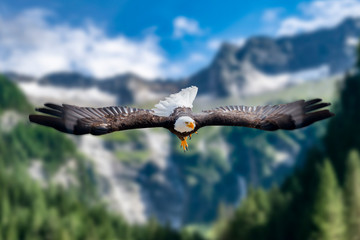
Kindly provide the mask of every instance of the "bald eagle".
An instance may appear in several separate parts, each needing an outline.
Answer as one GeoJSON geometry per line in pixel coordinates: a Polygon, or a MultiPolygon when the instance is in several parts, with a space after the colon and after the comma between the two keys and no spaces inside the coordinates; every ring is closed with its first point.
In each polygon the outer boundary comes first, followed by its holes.
{"type": "Polygon", "coordinates": [[[181,140],[181,146],[184,150],[188,150],[187,138],[198,131],[201,128],[207,126],[239,126],[271,131],[280,129],[289,130],[305,127],[313,123],[330,117],[335,115],[326,109],[319,110],[331,104],[329,103],[323,103],[321,99],[315,99],[307,101],[301,100],[286,104],[249,107],[240,105],[219,107],[215,109],[203,111],[199,113],[192,112],[193,102],[197,93],[197,87],[192,86],[173,94],[156,104],[154,108],[150,110],[121,106],[115,106],[99,108],[81,107],[66,104],[58,105],[50,103],[46,103],[44,108],[39,108],[35,110],[49,115],[30,115],[29,120],[35,123],[53,128],[62,132],[78,135],[86,134],[101,135],[117,131],[132,129],[161,127],[167,129],[181,140]]]}

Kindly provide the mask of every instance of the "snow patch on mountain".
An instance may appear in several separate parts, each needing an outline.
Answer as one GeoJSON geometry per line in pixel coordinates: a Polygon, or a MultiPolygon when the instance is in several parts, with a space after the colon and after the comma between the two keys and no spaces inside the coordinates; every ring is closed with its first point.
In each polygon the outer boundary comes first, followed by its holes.
{"type": "Polygon", "coordinates": [[[28,172],[30,177],[37,181],[41,186],[45,187],[46,185],[46,177],[45,172],[42,161],[40,160],[35,160],[35,159],[30,162],[30,166],[28,168],[28,172]]]}
{"type": "Polygon", "coordinates": [[[166,96],[167,95],[157,93],[157,92],[152,91],[149,87],[145,85],[137,84],[138,83],[134,81],[130,81],[128,84],[129,91],[130,89],[133,94],[134,100],[134,102],[139,103],[145,103],[150,101],[154,101],[156,99],[160,99],[166,96]]]}
{"type": "Polygon", "coordinates": [[[126,166],[115,158],[114,154],[104,146],[102,139],[91,135],[86,135],[78,139],[80,148],[87,156],[93,160],[94,165],[94,169],[96,169],[98,176],[97,175],[98,189],[102,197],[108,205],[110,209],[117,212],[121,212],[128,221],[132,223],[142,223],[146,222],[145,205],[141,197],[139,184],[134,180],[137,174],[136,170],[126,166]]]}
{"type": "Polygon", "coordinates": [[[237,206],[240,205],[241,201],[245,198],[246,198],[248,190],[247,187],[248,184],[247,183],[246,178],[240,175],[238,175],[237,178],[237,184],[238,194],[238,198],[235,205],[237,206]]]}
{"type": "Polygon", "coordinates": [[[317,67],[305,69],[300,71],[295,72],[290,74],[289,83],[294,84],[292,83],[297,84],[302,83],[308,81],[316,81],[329,77],[331,74],[330,68],[328,65],[324,64],[317,67]]]}
{"type": "Polygon", "coordinates": [[[262,92],[272,91],[283,88],[289,85],[300,84],[305,82],[310,81],[320,80],[330,76],[330,69],[328,65],[321,65],[317,67],[301,70],[301,71],[270,75],[271,74],[266,74],[258,70],[254,67],[248,62],[246,62],[243,69],[246,81],[245,88],[241,90],[248,95],[254,95],[264,93],[262,92]]]}
{"type": "Polygon", "coordinates": [[[252,95],[259,94],[266,91],[271,91],[284,87],[288,82],[289,78],[289,74],[268,75],[261,72],[254,67],[253,67],[251,63],[247,62],[244,62],[243,67],[244,78],[246,79],[246,83],[243,89],[242,88],[242,92],[246,93],[246,95],[252,95]]]}
{"type": "Polygon", "coordinates": [[[0,130],[4,132],[10,132],[19,122],[23,120],[23,116],[18,113],[18,112],[12,110],[8,110],[1,114],[0,119],[0,130]]]}
{"type": "Polygon", "coordinates": [[[144,131],[150,151],[150,155],[149,159],[145,164],[138,176],[139,181],[141,184],[141,192],[143,200],[146,204],[146,209],[147,217],[155,216],[163,222],[169,224],[173,227],[178,228],[183,225],[183,219],[182,217],[185,210],[185,187],[181,179],[180,173],[176,165],[172,161],[170,155],[172,145],[171,144],[171,134],[164,130],[158,130],[148,129],[144,131]]]}
{"type": "Polygon", "coordinates": [[[358,37],[354,37],[350,36],[351,37],[347,37],[346,40],[346,45],[352,47],[357,47],[359,42],[359,38],[358,37]]]}
{"type": "Polygon", "coordinates": [[[144,132],[146,137],[149,144],[150,152],[151,150],[150,157],[151,161],[155,162],[158,167],[163,170],[167,168],[168,166],[168,162],[167,160],[169,156],[170,152],[170,135],[164,130],[155,131],[150,129],[144,129],[143,132],[144,132]]]}
{"type": "Polygon", "coordinates": [[[292,166],[294,164],[293,157],[294,156],[291,156],[289,152],[283,151],[276,151],[275,149],[276,152],[274,156],[274,160],[273,167],[276,168],[281,165],[285,165],[292,166]]]}
{"type": "Polygon", "coordinates": [[[49,182],[53,183],[53,184],[62,186],[66,188],[73,186],[78,186],[79,183],[74,174],[77,166],[75,160],[71,159],[64,164],[51,176],[48,175],[43,163],[41,159],[33,159],[30,164],[27,170],[30,177],[35,180],[43,187],[47,187],[49,182]]]}
{"type": "Polygon", "coordinates": [[[20,82],[19,86],[24,92],[32,103],[36,105],[44,104],[44,101],[50,101],[62,103],[66,102],[70,104],[85,105],[99,106],[114,105],[116,104],[116,96],[106,92],[102,91],[95,87],[87,88],[70,88],[50,86],[49,85],[45,86],[40,84],[37,82],[20,82]]]}
{"type": "Polygon", "coordinates": [[[71,159],[72,160],[69,160],[63,165],[57,171],[51,181],[58,185],[60,185],[66,188],[73,186],[79,185],[78,181],[75,177],[73,173],[76,169],[77,165],[75,160],[71,159]]]}
{"type": "Polygon", "coordinates": [[[85,153],[93,162],[97,180],[97,188],[101,197],[107,204],[110,210],[121,213],[130,223],[143,223],[151,217],[155,217],[165,224],[167,223],[174,227],[180,227],[183,222],[182,214],[185,210],[185,191],[179,170],[175,164],[171,161],[170,156],[171,140],[170,135],[167,131],[163,130],[144,129],[141,136],[146,142],[146,149],[149,153],[144,162],[124,162],[116,156],[116,150],[124,152],[129,151],[139,151],[131,144],[127,144],[115,142],[106,142],[102,138],[86,135],[79,138],[74,138],[83,153],[85,153]]]}

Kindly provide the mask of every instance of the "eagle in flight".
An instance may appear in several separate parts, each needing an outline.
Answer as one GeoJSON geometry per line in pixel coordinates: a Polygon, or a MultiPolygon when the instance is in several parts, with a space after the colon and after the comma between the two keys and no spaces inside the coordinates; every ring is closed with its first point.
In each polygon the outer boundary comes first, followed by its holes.
{"type": "Polygon", "coordinates": [[[28,120],[38,124],[54,128],[62,132],[78,135],[86,134],[101,135],[117,131],[132,129],[161,127],[167,129],[178,137],[181,141],[181,146],[184,150],[188,150],[187,138],[198,131],[201,128],[207,126],[237,126],[253,128],[263,130],[272,131],[280,129],[289,130],[305,127],[313,123],[330,117],[335,115],[328,110],[323,108],[330,105],[330,103],[323,103],[321,99],[315,99],[307,101],[301,100],[286,104],[275,105],[257,106],[253,107],[240,105],[219,107],[211,110],[205,110],[199,113],[192,112],[193,102],[197,93],[197,87],[193,86],[181,90],[180,92],[173,94],[156,104],[154,108],[150,110],[121,106],[115,106],[99,108],[81,107],[66,104],[58,105],[50,103],[46,103],[44,108],[39,108],[35,110],[48,115],[30,115],[28,120]]]}

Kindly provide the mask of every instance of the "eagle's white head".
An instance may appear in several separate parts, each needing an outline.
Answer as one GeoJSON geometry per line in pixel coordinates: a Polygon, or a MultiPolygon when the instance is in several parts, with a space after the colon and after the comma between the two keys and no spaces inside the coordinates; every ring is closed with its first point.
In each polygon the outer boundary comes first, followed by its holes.
{"type": "Polygon", "coordinates": [[[183,133],[186,132],[190,132],[194,130],[195,126],[195,122],[191,117],[187,116],[182,116],[177,119],[174,125],[174,129],[179,132],[183,133]]]}

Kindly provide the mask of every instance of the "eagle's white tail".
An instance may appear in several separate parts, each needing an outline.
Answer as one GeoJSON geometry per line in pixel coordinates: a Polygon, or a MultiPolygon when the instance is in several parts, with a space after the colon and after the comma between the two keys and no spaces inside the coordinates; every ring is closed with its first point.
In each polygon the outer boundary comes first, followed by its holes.
{"type": "Polygon", "coordinates": [[[198,88],[194,86],[193,86],[186,88],[175,94],[172,94],[159,102],[159,103],[154,106],[156,107],[151,110],[153,110],[155,115],[160,116],[170,116],[176,108],[180,107],[184,107],[191,108],[194,106],[192,104],[197,94],[198,88]]]}

